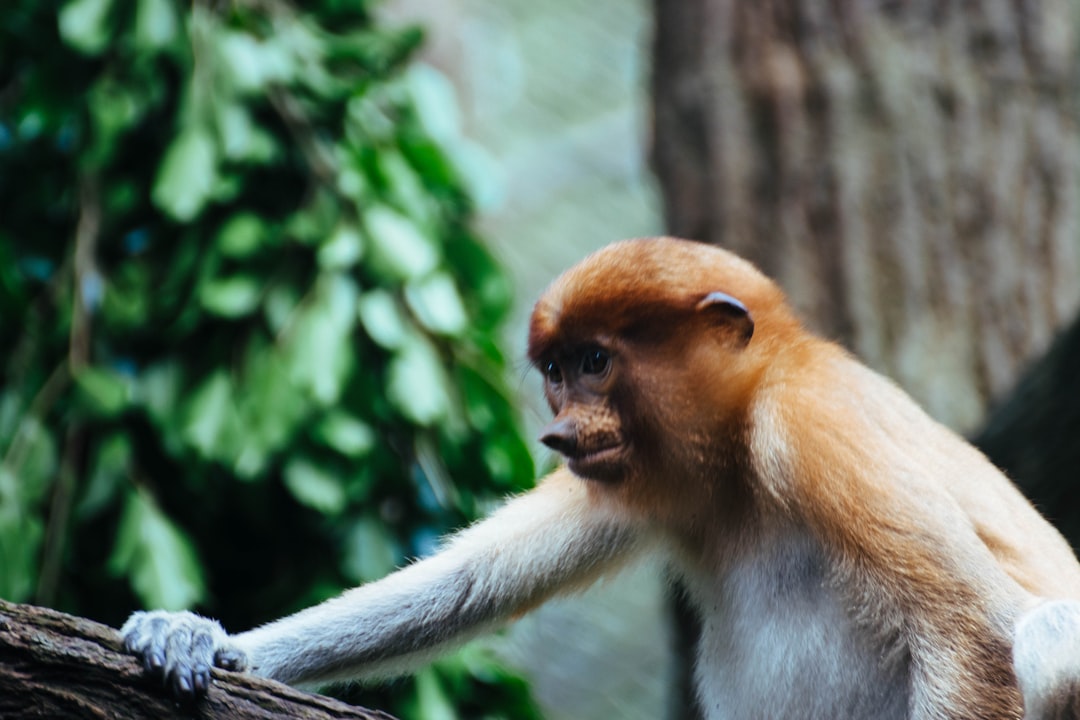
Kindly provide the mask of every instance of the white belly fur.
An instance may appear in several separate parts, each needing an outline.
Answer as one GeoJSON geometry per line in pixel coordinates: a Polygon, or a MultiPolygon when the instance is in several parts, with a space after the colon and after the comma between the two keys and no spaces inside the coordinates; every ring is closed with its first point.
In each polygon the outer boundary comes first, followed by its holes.
{"type": "Polygon", "coordinates": [[[707,720],[730,718],[844,719],[869,718],[885,720],[907,716],[908,663],[903,655],[886,660],[887,649],[874,647],[869,634],[855,626],[835,588],[830,586],[821,552],[809,540],[787,532],[785,540],[765,544],[771,557],[738,558],[723,564],[728,568],[718,574],[685,572],[686,583],[697,604],[713,619],[704,621],[699,645],[696,675],[700,705],[707,720]]]}

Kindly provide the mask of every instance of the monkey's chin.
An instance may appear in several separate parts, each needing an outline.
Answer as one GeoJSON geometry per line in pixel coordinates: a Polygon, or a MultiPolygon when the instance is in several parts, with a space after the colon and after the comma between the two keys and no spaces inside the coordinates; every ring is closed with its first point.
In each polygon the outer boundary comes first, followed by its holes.
{"type": "Polygon", "coordinates": [[[615,445],[567,458],[567,467],[576,475],[584,479],[610,483],[617,482],[623,478],[626,469],[625,456],[625,447],[621,445],[615,445]]]}

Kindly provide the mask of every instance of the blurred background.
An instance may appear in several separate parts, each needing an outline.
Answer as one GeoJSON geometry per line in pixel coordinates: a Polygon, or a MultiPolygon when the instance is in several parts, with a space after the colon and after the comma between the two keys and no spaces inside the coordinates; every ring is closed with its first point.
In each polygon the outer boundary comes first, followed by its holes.
{"type": "MultiPolygon", "coordinates": [[[[529,487],[555,460],[533,440],[548,413],[524,358],[524,326],[533,300],[561,270],[615,238],[669,233],[724,245],[752,259],[781,282],[808,323],[905,387],[940,420],[973,438],[1075,542],[1080,538],[1080,323],[1080,231],[1077,227],[1077,6],[1071,2],[860,3],[595,0],[449,0],[321,1],[7,0],[0,22],[0,598],[51,606],[118,625],[136,607],[195,608],[240,631],[376,578],[436,547],[439,536],[488,512],[504,495],[529,487]]],[[[407,717],[693,718],[684,657],[694,640],[693,624],[656,559],[542,611],[410,677],[382,686],[333,689],[352,701],[407,717]]]]}

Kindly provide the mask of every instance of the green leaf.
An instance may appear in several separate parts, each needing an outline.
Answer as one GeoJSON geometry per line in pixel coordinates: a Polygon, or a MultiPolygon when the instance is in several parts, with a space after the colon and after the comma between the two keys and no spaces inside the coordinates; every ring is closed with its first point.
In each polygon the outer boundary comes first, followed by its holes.
{"type": "Polygon", "coordinates": [[[270,83],[287,84],[295,73],[295,61],[284,41],[280,38],[259,41],[247,33],[230,31],[225,33],[218,39],[217,48],[222,55],[223,69],[230,73],[230,77],[238,90],[252,94],[262,92],[270,83]]]}
{"type": "Polygon", "coordinates": [[[367,209],[364,215],[365,227],[372,241],[372,260],[377,270],[390,278],[407,280],[421,277],[435,269],[439,256],[434,241],[424,233],[408,218],[387,207],[376,205],[367,209]]]}
{"type": "Polygon", "coordinates": [[[351,344],[351,333],[356,321],[358,289],[354,280],[344,274],[337,273],[320,279],[313,301],[296,315],[287,339],[287,356],[292,380],[310,391],[313,397],[322,404],[330,405],[337,401],[355,357],[351,344]]]}
{"type": "Polygon", "coordinates": [[[405,210],[407,215],[423,223],[434,224],[438,222],[437,205],[432,194],[425,186],[422,177],[407,161],[399,151],[393,148],[381,149],[376,157],[379,171],[386,183],[396,206],[405,210]]]}
{"type": "Polygon", "coordinates": [[[128,379],[113,371],[93,366],[80,369],[74,379],[82,397],[91,412],[102,417],[111,417],[117,415],[127,407],[132,395],[132,386],[128,379]]]}
{"type": "Polygon", "coordinates": [[[203,456],[207,458],[218,459],[223,456],[223,445],[234,431],[238,423],[232,397],[232,386],[228,374],[220,368],[210,375],[194,392],[184,409],[187,420],[183,433],[185,440],[203,456]]]}
{"type": "Polygon", "coordinates": [[[285,485],[297,501],[325,515],[336,515],[344,510],[347,500],[343,485],[337,476],[302,458],[294,458],[288,462],[283,471],[285,485]]]}
{"type": "Polygon", "coordinates": [[[311,405],[302,392],[289,378],[289,371],[279,351],[261,342],[252,342],[248,348],[241,384],[238,389],[238,405],[245,443],[241,459],[244,463],[244,475],[251,476],[262,471],[269,456],[288,449],[289,442],[301,428],[309,414],[311,405]]]}
{"type": "Polygon", "coordinates": [[[160,425],[171,425],[176,419],[175,411],[178,401],[183,372],[178,360],[172,359],[149,366],[141,373],[134,392],[135,399],[143,406],[150,417],[160,425]]]}
{"type": "Polygon", "coordinates": [[[362,173],[357,169],[350,167],[345,167],[340,170],[337,179],[337,188],[340,193],[346,197],[358,203],[363,203],[368,190],[368,186],[362,173]]]}
{"type": "Polygon", "coordinates": [[[513,458],[507,448],[494,444],[483,447],[483,458],[485,466],[492,477],[496,479],[507,478],[513,477],[513,472],[515,468],[513,458]]]}
{"type": "Polygon", "coordinates": [[[384,348],[393,350],[403,346],[409,334],[409,326],[407,321],[393,296],[385,290],[376,289],[363,294],[358,305],[359,317],[369,337],[384,348]]]}
{"type": "Polygon", "coordinates": [[[270,330],[275,334],[281,333],[287,326],[297,308],[300,303],[299,297],[295,288],[285,284],[276,284],[271,287],[267,293],[263,306],[265,316],[270,330]]]}
{"type": "Polygon", "coordinates": [[[215,116],[217,128],[224,156],[233,160],[246,159],[253,147],[255,126],[247,109],[238,103],[232,102],[225,102],[215,105],[215,116]]]}
{"type": "Polygon", "coordinates": [[[216,244],[223,256],[241,259],[250,257],[263,247],[266,229],[261,219],[252,212],[242,212],[234,215],[222,226],[216,237],[216,244]]]}
{"type": "Polygon", "coordinates": [[[57,429],[45,425],[33,415],[25,415],[19,420],[10,446],[3,448],[6,452],[0,458],[4,464],[0,466],[0,505],[7,503],[19,508],[28,509],[36,505],[48,489],[54,477],[58,463],[58,444],[54,434],[57,429]]]}
{"type": "Polygon", "coordinates": [[[500,177],[500,168],[499,163],[488,150],[479,144],[464,137],[457,137],[446,150],[464,190],[478,211],[490,211],[501,206],[505,199],[505,180],[500,177]]]}
{"type": "Polygon", "coordinates": [[[440,682],[437,672],[432,668],[427,668],[416,674],[416,682],[418,709],[417,716],[429,720],[457,720],[458,716],[450,697],[440,682]]]}
{"type": "Polygon", "coordinates": [[[283,144],[270,132],[256,125],[252,126],[250,140],[244,147],[244,153],[241,159],[253,164],[270,164],[278,161],[286,152],[288,146],[283,144]]]}
{"type": "Polygon", "coordinates": [[[341,224],[319,250],[317,256],[319,265],[326,269],[346,269],[355,265],[363,255],[363,241],[358,231],[353,225],[341,224]]]}
{"type": "Polygon", "coordinates": [[[112,7],[112,0],[72,0],[61,9],[59,16],[59,28],[61,37],[72,47],[86,55],[96,55],[106,48],[110,39],[108,16],[112,7]]]}
{"type": "Polygon", "coordinates": [[[116,541],[109,563],[109,570],[115,574],[125,574],[144,606],[172,610],[187,609],[205,597],[205,583],[198,558],[191,540],[164,515],[149,497],[139,491],[128,496],[119,524],[116,541]]]}
{"type": "Polygon", "coordinates": [[[434,348],[424,339],[412,336],[399,353],[391,360],[388,370],[387,397],[405,417],[420,425],[429,426],[446,417],[451,406],[446,373],[434,348]]]}
{"type": "Polygon", "coordinates": [[[202,306],[210,312],[223,317],[234,318],[248,314],[255,310],[259,303],[262,292],[261,282],[258,278],[246,275],[238,275],[225,278],[216,278],[203,283],[199,291],[199,299],[202,306]]]}
{"type": "Polygon", "coordinates": [[[387,144],[393,141],[397,129],[393,120],[388,116],[386,104],[380,101],[381,97],[368,93],[363,93],[355,96],[349,100],[346,107],[347,131],[357,144],[372,142],[380,144],[387,144]]]}
{"type": "Polygon", "coordinates": [[[0,597],[18,602],[30,600],[36,583],[40,548],[44,532],[43,524],[36,507],[19,504],[14,487],[20,481],[8,469],[0,464],[0,597]]]}
{"type": "Polygon", "coordinates": [[[217,178],[217,158],[213,138],[205,129],[196,126],[184,130],[170,145],[160,165],[152,193],[153,203],[177,220],[185,222],[193,219],[199,214],[214,191],[217,178]]]}
{"type": "Polygon", "coordinates": [[[178,22],[173,4],[170,0],[139,0],[135,20],[135,31],[134,35],[137,46],[147,49],[157,49],[167,46],[178,36],[178,22]]]}
{"type": "Polygon", "coordinates": [[[356,522],[350,529],[344,545],[344,556],[341,569],[349,579],[358,584],[379,579],[394,570],[400,558],[401,550],[382,522],[368,518],[356,522]]]}
{"type": "Polygon", "coordinates": [[[77,517],[82,521],[92,518],[112,502],[123,485],[128,475],[131,458],[131,445],[127,436],[120,433],[112,433],[99,443],[94,456],[89,476],[75,512],[77,517]]]}
{"type": "MultiPolygon", "coordinates": [[[[112,77],[104,76],[93,84],[85,97],[92,124],[92,131],[86,156],[96,165],[103,165],[110,161],[118,145],[123,142],[123,134],[136,127],[145,112],[147,99],[140,89],[122,84],[112,77]]],[[[120,204],[114,199],[112,204],[120,204]]]]}
{"type": "Polygon", "coordinates": [[[451,144],[460,136],[461,115],[453,87],[447,77],[430,65],[422,63],[414,63],[405,74],[406,82],[416,109],[416,114],[428,136],[437,142],[451,144]]]}
{"type": "Polygon", "coordinates": [[[452,278],[446,273],[438,272],[418,282],[409,283],[405,289],[406,300],[422,325],[434,333],[450,336],[459,336],[467,326],[467,318],[463,303],[452,278]]]}
{"type": "Polygon", "coordinates": [[[325,444],[347,456],[357,458],[367,455],[375,446],[376,436],[371,426],[340,410],[331,410],[314,429],[315,436],[325,444]]]}
{"type": "Polygon", "coordinates": [[[21,493],[19,492],[20,484],[16,475],[8,466],[6,463],[0,463],[0,508],[22,506],[22,502],[21,493]]]}
{"type": "Polygon", "coordinates": [[[151,311],[151,283],[145,268],[133,262],[119,268],[106,287],[103,304],[99,307],[101,318],[110,330],[121,336],[144,327],[151,311]]]}
{"type": "Polygon", "coordinates": [[[32,508],[43,498],[50,487],[57,471],[59,454],[57,436],[58,428],[45,425],[33,417],[26,417],[20,428],[20,454],[18,466],[11,468],[18,477],[19,504],[26,508],[32,508]]]}
{"type": "Polygon", "coordinates": [[[9,386],[0,392],[0,446],[5,446],[10,440],[20,422],[25,416],[24,407],[16,388],[9,386]]]}
{"type": "Polygon", "coordinates": [[[340,221],[342,210],[340,197],[325,187],[312,188],[311,196],[302,208],[288,216],[283,230],[290,239],[308,245],[316,246],[322,243],[327,236],[332,233],[340,221]]]}

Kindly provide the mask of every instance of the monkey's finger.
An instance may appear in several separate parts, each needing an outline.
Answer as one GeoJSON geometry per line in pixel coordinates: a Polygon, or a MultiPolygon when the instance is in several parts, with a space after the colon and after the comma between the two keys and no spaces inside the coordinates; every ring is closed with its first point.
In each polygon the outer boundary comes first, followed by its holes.
{"type": "Polygon", "coordinates": [[[233,647],[224,647],[217,650],[214,657],[214,665],[221,668],[232,671],[242,671],[246,669],[247,665],[247,657],[243,652],[233,647]]]}
{"type": "Polygon", "coordinates": [[[166,686],[173,697],[182,703],[190,702],[199,696],[196,690],[196,684],[193,673],[187,666],[180,665],[172,669],[168,674],[166,681],[166,686]]]}
{"type": "Polygon", "coordinates": [[[137,656],[142,659],[150,643],[151,638],[152,618],[149,613],[140,611],[133,614],[120,630],[124,649],[128,652],[137,656]]]}
{"type": "Polygon", "coordinates": [[[205,696],[209,689],[211,682],[211,673],[210,666],[204,663],[198,663],[192,670],[192,685],[194,695],[198,697],[205,696]]]}
{"type": "Polygon", "coordinates": [[[166,647],[169,636],[169,623],[164,617],[148,617],[145,622],[139,629],[140,637],[136,638],[142,649],[137,651],[147,672],[158,677],[163,675],[166,665],[166,647]]]}
{"type": "Polygon", "coordinates": [[[206,695],[211,684],[210,666],[206,663],[187,656],[179,658],[170,657],[169,667],[165,674],[164,685],[172,696],[181,703],[188,703],[193,702],[206,695]]]}
{"type": "Polygon", "coordinates": [[[210,669],[215,647],[215,639],[212,631],[200,623],[178,621],[173,623],[168,634],[164,655],[167,659],[166,684],[173,696],[180,700],[194,700],[206,694],[210,684],[210,669]]]}

